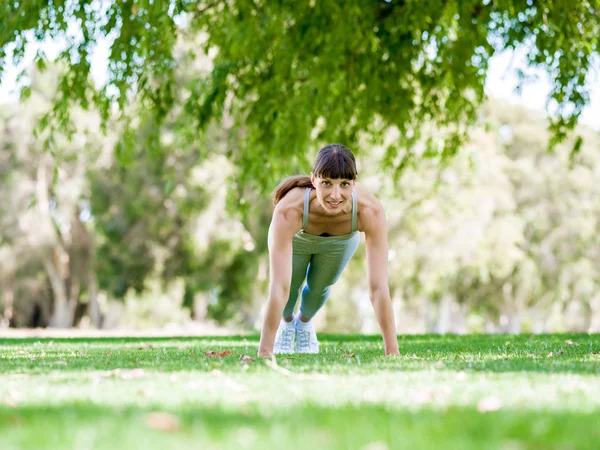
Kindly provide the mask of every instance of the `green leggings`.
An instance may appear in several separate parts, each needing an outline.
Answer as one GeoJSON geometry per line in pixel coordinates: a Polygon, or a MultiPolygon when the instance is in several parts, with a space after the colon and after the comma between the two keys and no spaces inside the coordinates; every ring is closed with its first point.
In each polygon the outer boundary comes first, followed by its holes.
{"type": "Polygon", "coordinates": [[[302,284],[306,281],[302,294],[300,313],[307,318],[312,318],[325,303],[329,295],[332,286],[339,278],[344,269],[357,249],[360,239],[360,233],[356,231],[346,235],[325,237],[312,235],[301,231],[293,237],[293,259],[292,278],[289,297],[283,313],[283,317],[290,317],[293,313],[302,284]]]}

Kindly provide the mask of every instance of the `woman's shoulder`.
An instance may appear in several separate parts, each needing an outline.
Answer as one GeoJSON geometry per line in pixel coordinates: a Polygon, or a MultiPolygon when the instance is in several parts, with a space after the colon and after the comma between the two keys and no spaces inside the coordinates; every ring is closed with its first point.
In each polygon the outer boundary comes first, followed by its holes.
{"type": "Polygon", "coordinates": [[[300,219],[302,218],[304,203],[304,197],[306,188],[301,187],[297,187],[292,189],[276,204],[273,214],[292,221],[300,219]]]}
{"type": "Polygon", "coordinates": [[[356,183],[354,189],[357,197],[358,223],[360,232],[361,230],[368,234],[378,229],[385,229],[385,213],[382,203],[377,199],[375,195],[368,190],[363,184],[356,183]]]}
{"type": "Polygon", "coordinates": [[[369,191],[365,186],[360,183],[356,183],[354,189],[357,197],[358,209],[358,213],[365,212],[372,213],[383,212],[383,207],[381,203],[374,194],[369,191]]]}

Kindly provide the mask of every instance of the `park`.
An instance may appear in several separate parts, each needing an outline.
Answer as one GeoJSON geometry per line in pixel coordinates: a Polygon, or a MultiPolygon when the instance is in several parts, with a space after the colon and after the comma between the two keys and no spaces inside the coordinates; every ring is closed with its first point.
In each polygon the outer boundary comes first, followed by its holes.
{"type": "Polygon", "coordinates": [[[2,449],[224,448],[413,449],[596,449],[600,440],[600,163],[600,3],[596,1],[468,0],[434,1],[89,0],[40,2],[16,1],[0,6],[0,423],[2,449]]]}

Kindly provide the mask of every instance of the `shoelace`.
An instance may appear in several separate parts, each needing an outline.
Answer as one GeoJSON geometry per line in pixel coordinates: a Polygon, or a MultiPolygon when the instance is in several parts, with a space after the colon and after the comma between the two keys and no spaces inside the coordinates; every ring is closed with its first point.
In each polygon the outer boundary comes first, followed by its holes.
{"type": "Polygon", "coordinates": [[[297,337],[298,343],[300,346],[304,346],[308,347],[310,343],[310,331],[308,330],[299,330],[297,333],[297,337]]]}
{"type": "Polygon", "coordinates": [[[284,329],[282,332],[282,342],[283,340],[282,347],[283,347],[287,349],[292,348],[294,336],[295,336],[295,330],[293,329],[284,329]]]}

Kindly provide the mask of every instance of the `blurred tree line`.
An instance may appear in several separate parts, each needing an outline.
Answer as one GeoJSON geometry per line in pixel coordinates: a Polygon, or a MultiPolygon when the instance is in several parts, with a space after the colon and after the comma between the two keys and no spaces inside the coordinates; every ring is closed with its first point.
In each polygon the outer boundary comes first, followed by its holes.
{"type": "MultiPolygon", "coordinates": [[[[411,318],[402,326],[441,331],[583,328],[596,327],[598,247],[594,234],[598,220],[596,134],[582,127],[568,138],[589,98],[586,81],[598,56],[600,3],[517,0],[487,1],[410,2],[399,0],[358,0],[342,5],[334,0],[314,2],[235,0],[127,0],[11,2],[0,5],[0,77],[7,61],[19,64],[30,45],[37,46],[33,65],[20,74],[21,103],[6,105],[0,113],[0,279],[3,323],[15,326],[155,326],[195,319],[235,320],[251,326],[259,321],[267,274],[266,233],[271,211],[268,193],[283,175],[308,172],[313,154],[323,143],[342,142],[356,150],[361,164],[361,180],[376,192],[388,209],[390,231],[390,277],[399,318],[411,318]],[[548,101],[554,109],[549,128],[542,119],[504,104],[482,103],[489,59],[499,50],[525,48],[527,62],[551,75],[554,82],[548,101]],[[107,83],[96,87],[90,72],[93,56],[101,42],[109,46],[107,83]],[[41,42],[54,42],[60,49],[56,58],[48,57],[41,42]]],[[[369,330],[369,312],[364,312],[363,258],[358,255],[337,288],[326,319],[328,328],[369,330]]]]}
{"type": "MultiPolygon", "coordinates": [[[[32,95],[24,102],[5,107],[0,114],[0,277],[2,301],[0,305],[4,326],[77,326],[82,319],[97,327],[134,326],[161,326],[170,321],[204,320],[233,321],[248,327],[257,326],[266,294],[267,262],[266,235],[272,209],[270,198],[251,189],[232,194],[250,205],[246,215],[227,205],[233,189],[229,179],[238,169],[227,159],[229,129],[215,126],[200,139],[190,137],[189,125],[175,120],[158,125],[149,117],[140,116],[136,125],[124,130],[117,123],[102,135],[98,114],[77,110],[71,139],[59,133],[44,137],[37,127],[57,82],[56,70],[32,73],[32,95]],[[130,161],[123,165],[119,142],[125,138],[135,141],[127,145],[130,161]],[[143,145],[151,133],[164,151],[153,151],[143,145]],[[51,138],[60,152],[50,151],[43,145],[51,138]]],[[[600,139],[596,131],[581,127],[585,140],[579,154],[572,155],[570,141],[547,152],[548,133],[540,116],[525,109],[490,100],[481,109],[464,150],[443,166],[433,160],[409,167],[399,181],[380,172],[386,146],[398,137],[399,130],[389,127],[382,145],[359,148],[359,181],[369,186],[384,203],[388,217],[390,252],[390,280],[400,331],[546,331],[558,329],[588,329],[600,326],[600,239],[597,233],[600,217],[600,156],[597,151],[600,139]]],[[[362,246],[333,292],[323,327],[333,330],[374,330],[367,292],[362,246]]],[[[423,133],[435,138],[435,128],[424,125],[423,133]]],[[[417,144],[414,151],[426,151],[426,145],[417,144]]]]}
{"type": "MultiPolygon", "coordinates": [[[[136,126],[123,129],[117,124],[101,133],[99,114],[78,110],[70,136],[37,128],[57,82],[58,69],[41,73],[33,70],[30,96],[26,102],[10,105],[0,113],[0,195],[3,200],[0,212],[0,276],[4,323],[13,326],[75,326],[85,315],[95,327],[106,326],[102,309],[110,309],[107,302],[151,291],[155,297],[173,282],[181,284],[173,309],[186,308],[186,317],[204,318],[207,314],[220,321],[236,316],[245,300],[255,289],[257,258],[265,253],[266,239],[262,234],[270,218],[270,199],[256,197],[254,201],[259,214],[239,218],[226,213],[226,182],[233,169],[224,154],[225,148],[217,131],[207,133],[203,139],[189,145],[186,125],[175,122],[158,125],[149,117],[139,117],[136,126]],[[128,140],[128,164],[122,164],[121,140],[128,140]],[[161,152],[145,146],[149,135],[156,136],[161,152]],[[50,139],[60,151],[49,150],[47,144],[50,139]]],[[[147,322],[155,326],[179,314],[167,311],[165,317],[147,322]]]]}

